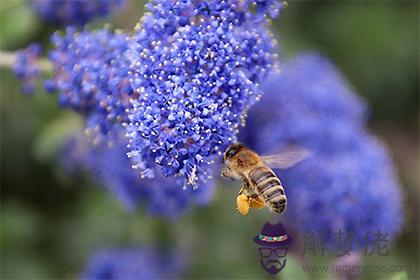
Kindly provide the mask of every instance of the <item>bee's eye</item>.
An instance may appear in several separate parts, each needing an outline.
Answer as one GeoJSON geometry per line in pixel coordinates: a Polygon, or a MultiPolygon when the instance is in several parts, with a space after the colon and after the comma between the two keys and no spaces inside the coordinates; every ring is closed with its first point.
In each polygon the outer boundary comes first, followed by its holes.
{"type": "Polygon", "coordinates": [[[237,153],[238,149],[238,147],[234,146],[230,148],[226,151],[225,155],[226,159],[228,159],[237,153]]]}

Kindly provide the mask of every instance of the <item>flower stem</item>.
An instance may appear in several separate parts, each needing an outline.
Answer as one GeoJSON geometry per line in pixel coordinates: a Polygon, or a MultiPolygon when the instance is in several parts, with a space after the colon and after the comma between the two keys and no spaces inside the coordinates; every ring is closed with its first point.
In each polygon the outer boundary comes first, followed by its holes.
{"type": "Polygon", "coordinates": [[[12,66],[15,59],[15,54],[12,52],[10,52],[0,51],[0,67],[10,67],[12,66]]]}
{"type": "MultiPolygon", "coordinates": [[[[12,68],[16,58],[16,52],[0,50],[0,68],[12,68]]],[[[49,73],[53,72],[53,66],[51,62],[47,59],[45,58],[41,58],[37,60],[37,61],[39,65],[39,69],[44,72],[49,73]]]]}

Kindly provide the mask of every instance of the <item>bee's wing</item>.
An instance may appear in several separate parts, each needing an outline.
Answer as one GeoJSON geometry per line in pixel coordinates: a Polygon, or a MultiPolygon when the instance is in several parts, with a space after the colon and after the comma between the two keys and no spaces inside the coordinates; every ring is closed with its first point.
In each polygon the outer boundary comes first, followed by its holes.
{"type": "Polygon", "coordinates": [[[307,149],[300,147],[290,147],[278,153],[270,155],[262,156],[261,158],[263,162],[272,168],[278,168],[283,169],[291,167],[311,156],[312,153],[307,149]]]}

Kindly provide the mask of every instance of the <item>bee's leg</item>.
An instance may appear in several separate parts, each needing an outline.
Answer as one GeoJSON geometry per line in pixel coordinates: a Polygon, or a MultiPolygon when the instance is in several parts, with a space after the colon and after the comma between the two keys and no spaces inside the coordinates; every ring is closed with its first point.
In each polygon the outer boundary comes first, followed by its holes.
{"type": "Polygon", "coordinates": [[[237,210],[243,215],[247,215],[249,211],[250,206],[249,203],[249,198],[247,195],[243,194],[239,194],[236,199],[237,210]]]}
{"type": "Polygon", "coordinates": [[[249,205],[249,198],[248,187],[249,187],[247,183],[245,183],[243,187],[240,190],[237,197],[236,202],[238,211],[243,215],[247,215],[249,211],[250,206],[249,205]]]}
{"type": "Polygon", "coordinates": [[[264,200],[257,196],[253,197],[255,196],[249,198],[249,204],[250,208],[254,208],[259,209],[263,208],[265,205],[265,204],[264,200]]]}
{"type": "Polygon", "coordinates": [[[238,196],[242,194],[243,194],[247,195],[247,189],[246,191],[247,185],[246,184],[239,190],[238,195],[238,196]]]}

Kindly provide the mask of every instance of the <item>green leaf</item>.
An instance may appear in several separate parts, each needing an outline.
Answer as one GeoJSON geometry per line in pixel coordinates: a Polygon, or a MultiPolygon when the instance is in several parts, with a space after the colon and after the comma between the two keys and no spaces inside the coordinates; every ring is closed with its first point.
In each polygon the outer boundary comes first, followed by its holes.
{"type": "Polygon", "coordinates": [[[45,128],[40,132],[35,141],[33,151],[35,158],[41,161],[45,161],[50,160],[54,158],[57,151],[64,143],[64,142],[69,136],[78,134],[83,133],[83,123],[80,117],[73,113],[65,113],[61,117],[54,120],[45,126],[45,128]]]}
{"type": "Polygon", "coordinates": [[[400,272],[396,274],[395,274],[389,279],[394,280],[407,280],[409,279],[406,272],[404,271],[405,272],[400,272]]]}
{"type": "Polygon", "coordinates": [[[19,1],[1,1],[0,10],[0,48],[5,49],[27,44],[30,37],[39,29],[40,25],[38,20],[27,1],[17,0],[19,1]]]}

